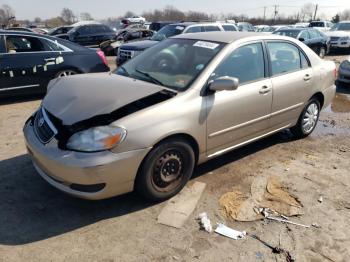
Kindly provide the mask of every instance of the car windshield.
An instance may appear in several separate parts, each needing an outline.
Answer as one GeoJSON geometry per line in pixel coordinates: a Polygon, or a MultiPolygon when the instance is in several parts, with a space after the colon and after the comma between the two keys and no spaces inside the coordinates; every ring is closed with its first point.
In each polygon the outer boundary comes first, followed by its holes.
{"type": "Polygon", "coordinates": [[[185,27],[186,26],[178,25],[166,25],[155,34],[151,39],[151,40],[156,41],[161,41],[167,38],[180,34],[184,31],[185,27]]]}
{"type": "Polygon", "coordinates": [[[153,83],[179,91],[183,91],[187,89],[198,76],[206,67],[208,64],[224,46],[224,44],[211,41],[206,41],[183,39],[168,39],[148,49],[125,64],[117,69],[115,72],[117,74],[153,83]]]}
{"type": "Polygon", "coordinates": [[[297,38],[298,34],[299,36],[300,30],[279,30],[277,31],[276,31],[272,34],[283,35],[281,36],[286,36],[294,38],[297,38]]]}
{"type": "Polygon", "coordinates": [[[350,31],[350,22],[348,23],[338,23],[332,27],[331,31],[350,31]]]}

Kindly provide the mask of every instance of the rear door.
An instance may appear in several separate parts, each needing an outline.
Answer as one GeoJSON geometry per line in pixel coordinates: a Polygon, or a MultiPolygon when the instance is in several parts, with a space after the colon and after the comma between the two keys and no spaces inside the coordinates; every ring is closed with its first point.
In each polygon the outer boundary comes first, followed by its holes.
{"type": "Polygon", "coordinates": [[[305,102],[309,100],[310,91],[313,80],[313,71],[306,56],[301,49],[291,42],[283,41],[267,41],[267,47],[270,61],[271,77],[273,88],[273,99],[271,117],[271,124],[273,129],[281,128],[295,122],[298,118],[305,102]]]}
{"type": "Polygon", "coordinates": [[[52,77],[59,64],[63,63],[63,59],[60,53],[63,49],[54,43],[40,37],[29,35],[15,35],[7,34],[4,39],[6,48],[3,54],[1,54],[0,63],[2,75],[2,80],[0,83],[0,90],[5,91],[16,90],[21,93],[38,93],[45,92],[47,83],[52,77]]]}
{"type": "Polygon", "coordinates": [[[232,147],[262,134],[269,128],[269,120],[272,103],[272,86],[271,81],[267,76],[267,67],[265,53],[261,42],[258,42],[244,45],[236,49],[224,59],[218,67],[214,71],[210,80],[226,76],[239,78],[240,84],[237,90],[231,91],[221,91],[205,97],[207,106],[207,147],[208,155],[214,155],[232,147]]]}

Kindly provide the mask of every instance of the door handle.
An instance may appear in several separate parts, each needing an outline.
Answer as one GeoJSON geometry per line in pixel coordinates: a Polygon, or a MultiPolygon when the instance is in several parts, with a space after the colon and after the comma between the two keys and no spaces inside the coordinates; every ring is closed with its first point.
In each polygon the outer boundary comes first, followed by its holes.
{"type": "Polygon", "coordinates": [[[271,88],[267,86],[263,86],[259,91],[260,94],[266,94],[270,92],[271,90],[271,88]]]}
{"type": "Polygon", "coordinates": [[[307,73],[304,77],[304,81],[309,81],[312,77],[308,74],[307,73]]]}
{"type": "Polygon", "coordinates": [[[45,62],[51,62],[56,61],[56,58],[48,58],[43,60],[45,60],[45,62]]]}

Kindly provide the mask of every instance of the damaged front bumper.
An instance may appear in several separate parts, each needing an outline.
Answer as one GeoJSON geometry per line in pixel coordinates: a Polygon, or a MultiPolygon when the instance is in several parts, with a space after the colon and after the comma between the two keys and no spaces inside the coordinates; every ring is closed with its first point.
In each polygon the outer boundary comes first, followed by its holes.
{"type": "Polygon", "coordinates": [[[88,153],[68,151],[59,149],[55,138],[46,144],[40,142],[35,133],[31,121],[28,121],[23,130],[28,153],[32,160],[34,167],[43,178],[53,186],[62,191],[76,197],[92,200],[96,200],[108,198],[133,191],[134,187],[134,181],[139,167],[142,161],[150,149],[142,149],[116,154],[110,151],[105,151],[93,153],[88,153]]]}

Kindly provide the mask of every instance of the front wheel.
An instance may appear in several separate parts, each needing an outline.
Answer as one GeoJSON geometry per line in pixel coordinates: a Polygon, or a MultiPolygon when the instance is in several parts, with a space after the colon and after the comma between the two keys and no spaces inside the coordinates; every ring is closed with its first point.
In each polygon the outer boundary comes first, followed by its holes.
{"type": "Polygon", "coordinates": [[[319,118],[320,112],[320,104],[318,100],[314,98],[308,102],[300,116],[298,122],[295,126],[291,128],[291,132],[298,138],[303,138],[309,136],[314,130],[317,124],[319,118]]]}
{"type": "Polygon", "coordinates": [[[177,194],[186,184],[192,175],[195,164],[195,155],[193,149],[185,140],[177,139],[171,139],[161,143],[152,150],[145,158],[135,181],[135,188],[137,192],[148,199],[155,201],[163,201],[177,194]]]}

